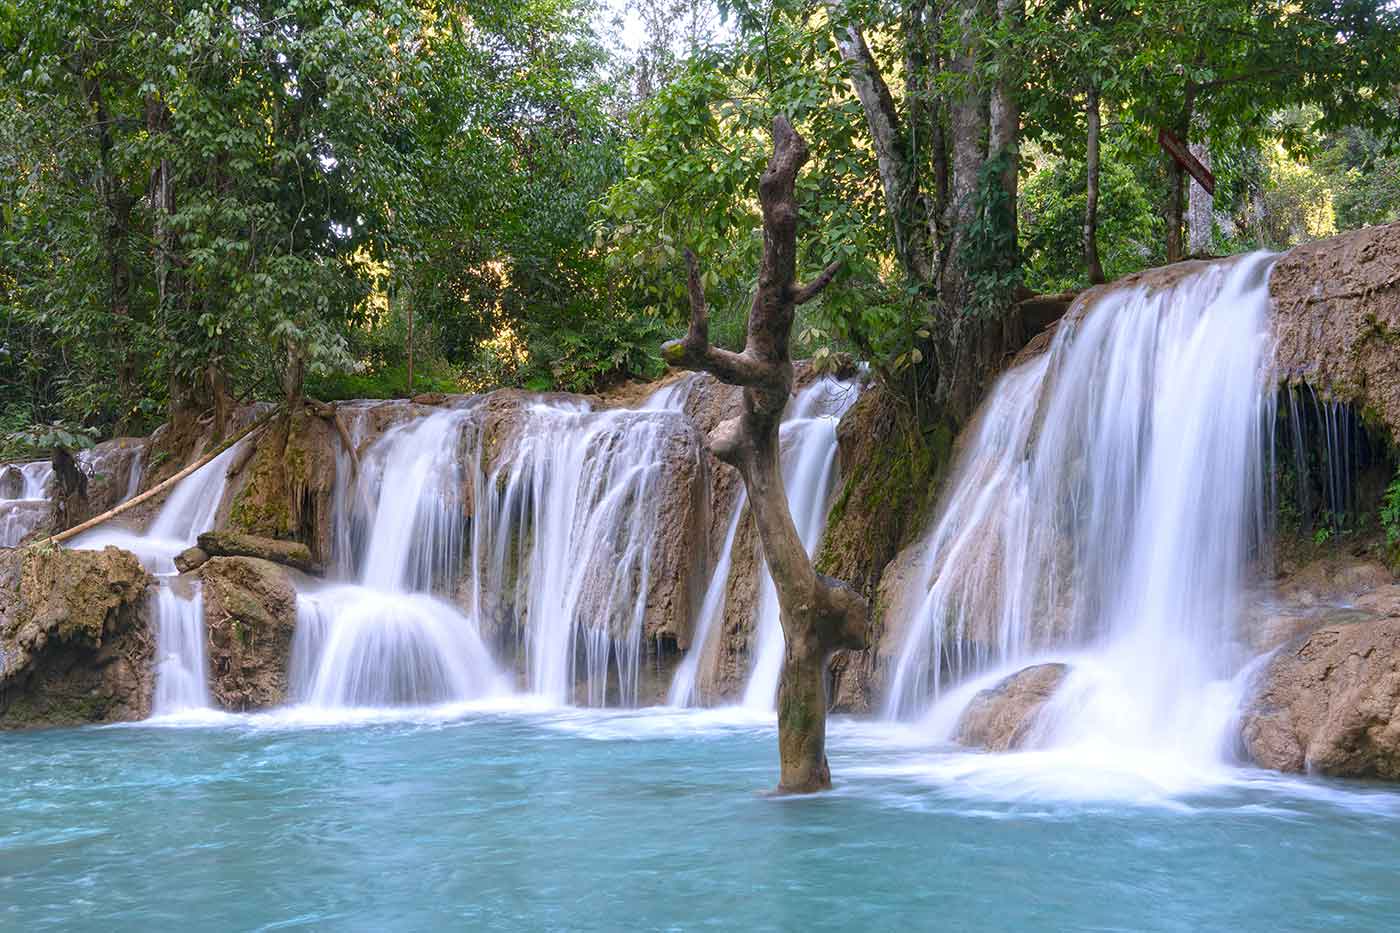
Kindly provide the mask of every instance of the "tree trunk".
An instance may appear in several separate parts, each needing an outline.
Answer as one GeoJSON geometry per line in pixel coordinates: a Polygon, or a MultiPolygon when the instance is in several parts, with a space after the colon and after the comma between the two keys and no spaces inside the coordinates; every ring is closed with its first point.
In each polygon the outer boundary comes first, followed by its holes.
{"type": "MultiPolygon", "coordinates": [[[[1184,239],[1184,223],[1186,192],[1186,173],[1176,159],[1167,155],[1168,200],[1166,213],[1167,225],[1167,263],[1177,262],[1185,258],[1184,239]]],[[[1174,130],[1183,143],[1187,142],[1194,107],[1195,85],[1188,83],[1182,113],[1174,130]]]]}
{"type": "Polygon", "coordinates": [[[969,296],[969,281],[962,254],[967,232],[976,214],[978,177],[987,155],[989,112],[987,95],[977,81],[978,49],[974,34],[974,22],[985,11],[983,0],[963,0],[959,14],[961,45],[949,69],[959,76],[959,89],[950,105],[950,124],[952,139],[952,179],[948,206],[951,216],[945,225],[949,232],[949,246],[941,277],[944,304],[947,309],[963,309],[969,296]]]}
{"type": "Polygon", "coordinates": [[[415,393],[414,386],[414,314],[413,303],[410,299],[407,303],[406,317],[407,321],[407,372],[408,396],[412,397],[415,393]]]}
{"type": "MultiPolygon", "coordinates": [[[[1213,223],[1214,219],[1213,196],[1201,185],[1188,183],[1187,240],[1189,254],[1194,255],[1204,255],[1211,252],[1213,240],[1213,223]]],[[[1189,146],[1190,151],[1207,170],[1213,168],[1209,147],[1206,143],[1194,143],[1189,146]]]]}
{"type": "Polygon", "coordinates": [[[1090,284],[1103,284],[1106,280],[1100,260],[1097,241],[1098,219],[1098,204],[1100,185],[1100,104],[1098,87],[1089,89],[1086,108],[1087,126],[1086,183],[1086,204],[1083,247],[1087,274],[1090,284]]]}
{"type": "MultiPolygon", "coordinates": [[[[1012,242],[1016,242],[1019,157],[1020,108],[1016,85],[1014,56],[1004,46],[994,52],[999,59],[998,78],[991,95],[989,113],[989,155],[994,158],[1005,158],[1006,163],[1000,175],[1000,182],[1010,208],[1009,222],[1011,226],[1012,242]]],[[[1007,34],[1014,34],[1023,15],[1023,3],[1018,0],[997,0],[998,17],[1007,34]]]]}
{"type": "Polygon", "coordinates": [[[817,296],[839,269],[834,263],[805,287],[795,284],[797,209],[794,188],[797,173],[808,159],[807,144],[781,115],[773,123],[774,154],[758,185],[763,217],[764,245],[757,287],[749,315],[745,348],[738,353],[713,347],[708,341],[708,309],[697,259],[687,250],[691,320],[686,337],[663,345],[662,355],[671,366],[708,372],[723,382],[744,387],[742,413],[716,426],[707,442],[714,455],[740,472],[778,598],[785,645],[778,709],[781,793],[810,793],[831,787],[825,751],[826,694],[824,671],[829,656],[838,649],[866,647],[868,609],[865,600],[846,584],[817,574],[796,530],[788,506],[780,468],[779,425],[793,385],[788,341],[797,306],[817,296]]]}
{"type": "Polygon", "coordinates": [[[850,82],[864,109],[875,153],[887,211],[891,219],[897,255],[909,278],[919,284],[933,281],[934,273],[929,232],[935,226],[928,214],[930,206],[920,193],[918,171],[910,156],[893,99],[858,26],[848,23],[849,14],[842,0],[828,0],[827,6],[838,48],[848,68],[850,82]]]}

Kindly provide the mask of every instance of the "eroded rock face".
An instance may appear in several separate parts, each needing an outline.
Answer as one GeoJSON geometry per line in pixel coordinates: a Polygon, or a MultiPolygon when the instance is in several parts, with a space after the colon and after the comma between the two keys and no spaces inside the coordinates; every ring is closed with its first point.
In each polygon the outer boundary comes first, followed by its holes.
{"type": "Polygon", "coordinates": [[[1004,679],[993,687],[977,693],[962,714],[956,729],[955,740],[961,744],[997,752],[1020,749],[1031,735],[1037,716],[1062,683],[1069,670],[1067,665],[1060,663],[1045,663],[1028,667],[1004,679]]]}
{"type": "Polygon", "coordinates": [[[1400,338],[1400,222],[1363,229],[1294,248],[1277,260],[1270,277],[1269,288],[1273,311],[1277,368],[1286,378],[1306,382],[1379,418],[1394,437],[1400,437],[1400,338]]]}
{"type": "Polygon", "coordinates": [[[232,712],[260,709],[287,702],[291,651],[296,622],[296,594],[287,571],[276,563],[254,557],[211,557],[198,571],[203,584],[204,615],[207,631],[211,692],[217,705],[232,712]]]}
{"type": "Polygon", "coordinates": [[[148,629],[146,608],[149,577],[133,554],[110,547],[102,551],[52,549],[0,550],[0,727],[14,728],[136,720],[148,716],[152,692],[154,636],[148,629]]]}
{"type": "Polygon", "coordinates": [[[1279,651],[1256,677],[1254,690],[1241,715],[1241,735],[1250,757],[1260,766],[1287,772],[1306,772],[1332,776],[1400,780],[1400,618],[1387,618],[1371,621],[1327,626],[1279,651]]]}

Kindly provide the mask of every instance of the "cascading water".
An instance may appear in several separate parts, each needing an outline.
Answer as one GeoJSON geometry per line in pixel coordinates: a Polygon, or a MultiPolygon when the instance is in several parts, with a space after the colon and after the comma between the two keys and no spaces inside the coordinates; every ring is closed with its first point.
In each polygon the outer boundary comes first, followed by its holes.
{"type": "Polygon", "coordinates": [[[205,649],[202,593],[196,581],[189,595],[180,595],[168,581],[162,580],[150,597],[157,636],[157,656],[155,660],[156,685],[152,709],[153,715],[169,715],[189,710],[207,708],[210,704],[205,649]]]}
{"type": "MultiPolygon", "coordinates": [[[[1267,286],[1270,257],[1255,255],[1202,269],[1169,286],[1117,289],[1070,313],[1046,354],[1007,373],[988,399],[926,545],[926,561],[917,592],[924,594],[894,666],[887,712],[894,717],[920,712],[933,699],[932,719],[946,726],[956,719],[937,705],[945,680],[962,681],[980,672],[1012,670],[1052,651],[1074,651],[1070,674],[1037,721],[1039,747],[1105,751],[1121,758],[1126,748],[1204,766],[1218,761],[1233,708],[1230,679],[1245,662],[1233,637],[1247,560],[1259,534],[1273,400],[1267,286]]],[[[943,698],[960,706],[970,697],[965,688],[943,698]]]]}
{"type": "Polygon", "coordinates": [[[697,439],[680,414],[692,380],[684,380],[655,392],[642,410],[594,410],[583,404],[545,401],[529,404],[510,455],[487,476],[478,462],[472,547],[474,600],[479,612],[512,615],[531,691],[559,704],[579,699],[590,705],[637,703],[642,629],[664,499],[659,493],[673,463],[700,457],[697,439]]]}
{"type": "Polygon", "coordinates": [[[76,537],[71,544],[73,548],[98,550],[111,545],[132,552],[155,576],[157,587],[151,598],[152,618],[156,631],[156,685],[153,713],[162,715],[209,707],[208,671],[205,659],[202,596],[199,580],[191,581],[189,594],[177,593],[171,579],[177,574],[173,557],[195,544],[199,535],[212,529],[229,484],[227,472],[242,446],[236,443],[176,485],[145,534],[116,527],[100,527],[76,537]]]}
{"type": "Polygon", "coordinates": [[[53,468],[47,460],[0,467],[0,547],[13,547],[42,524],[49,514],[48,484],[53,475],[53,468]]]}
{"type": "Polygon", "coordinates": [[[503,682],[478,634],[476,621],[432,592],[452,592],[462,561],[464,473],[460,450],[472,408],[444,410],[390,430],[368,450],[355,489],[341,484],[337,505],[337,543],[364,542],[356,574],[360,583],[331,585],[299,593],[290,686],[295,700],[320,707],[420,706],[473,699],[499,690],[503,682]]]}
{"type": "MultiPolygon", "coordinates": [[[[824,377],[803,388],[790,402],[780,429],[785,492],[799,535],[810,555],[817,548],[825,527],[828,505],[836,476],[836,429],[841,417],[857,399],[860,389],[858,380],[840,380],[824,377]]],[[[712,570],[697,618],[691,646],[674,675],[666,700],[670,706],[688,706],[700,700],[698,686],[709,640],[724,613],[734,543],[747,499],[741,490],[730,512],[725,539],[712,570]]],[[[761,571],[758,607],[754,627],[756,660],[745,689],[743,705],[766,711],[772,708],[780,675],[783,643],[776,592],[765,567],[761,571]]]]}
{"type": "MultiPolygon", "coordinates": [[[[841,417],[859,396],[857,383],[821,377],[793,397],[780,429],[782,449],[783,482],[794,523],[808,555],[814,555],[826,526],[827,510],[836,477],[837,427],[841,417]]],[[[755,661],[741,702],[750,709],[771,710],[774,706],[781,672],[784,644],[777,593],[766,565],[761,573],[757,618],[755,622],[755,661]]]]}

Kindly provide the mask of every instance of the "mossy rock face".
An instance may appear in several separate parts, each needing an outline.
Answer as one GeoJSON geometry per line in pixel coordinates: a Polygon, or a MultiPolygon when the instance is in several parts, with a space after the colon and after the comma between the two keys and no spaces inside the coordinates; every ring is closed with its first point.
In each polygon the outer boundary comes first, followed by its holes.
{"type": "Polygon", "coordinates": [[[233,712],[266,708],[284,703],[288,698],[290,658],[296,623],[296,594],[287,571],[279,564],[253,557],[213,557],[198,570],[203,586],[204,617],[207,630],[211,694],[218,705],[233,712]]]}
{"type": "Polygon", "coordinates": [[[273,539],[231,531],[215,531],[198,535],[199,548],[207,557],[243,557],[256,558],[292,567],[308,573],[317,572],[319,566],[313,561],[310,549],[302,542],[273,539]]]}
{"type": "Polygon", "coordinates": [[[896,401],[878,385],[867,390],[840,422],[838,438],[842,480],[815,563],[818,571],[851,584],[872,605],[868,651],[839,651],[832,661],[834,710],[849,712],[868,712],[874,703],[879,669],[879,648],[886,624],[879,597],[882,578],[902,548],[921,533],[931,514],[943,476],[953,459],[954,433],[949,424],[937,420],[916,429],[896,401]]]}
{"type": "Polygon", "coordinates": [[[99,552],[46,548],[0,551],[0,727],[11,728],[135,720],[148,716],[152,692],[154,636],[149,627],[146,596],[150,578],[135,556],[112,547],[99,552]]]}
{"type": "Polygon", "coordinates": [[[326,561],[331,557],[335,479],[341,442],[334,428],[324,419],[304,411],[275,418],[258,437],[254,453],[235,480],[226,525],[230,530],[264,538],[299,541],[307,545],[316,561],[326,561]]]}

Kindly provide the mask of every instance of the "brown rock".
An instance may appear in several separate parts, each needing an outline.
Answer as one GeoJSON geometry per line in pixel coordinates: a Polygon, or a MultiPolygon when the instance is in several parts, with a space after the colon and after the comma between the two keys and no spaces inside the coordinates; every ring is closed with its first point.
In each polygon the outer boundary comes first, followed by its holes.
{"type": "Polygon", "coordinates": [[[146,614],[148,575],[134,555],[111,547],[99,552],[52,548],[0,551],[0,727],[9,728],[134,720],[148,716],[152,691],[153,635],[148,631],[146,614]]]}
{"type": "Polygon", "coordinates": [[[1306,382],[1321,390],[1325,389],[1335,398],[1374,412],[1388,427],[1392,436],[1400,436],[1400,366],[1395,365],[1400,349],[1400,222],[1366,228],[1296,247],[1277,260],[1269,280],[1276,343],[1276,366],[1289,380],[1306,382]]]}
{"type": "Polygon", "coordinates": [[[1026,668],[1004,679],[993,687],[977,693],[962,714],[954,738],[961,744],[997,752],[1021,748],[1030,737],[1038,714],[1062,683],[1069,670],[1067,665],[1059,663],[1045,663],[1026,668]]]}
{"type": "Polygon", "coordinates": [[[187,573],[197,569],[203,564],[210,559],[210,555],[200,547],[195,546],[187,549],[174,557],[173,562],[177,570],[182,573],[187,573]]]}
{"type": "Polygon", "coordinates": [[[1252,759],[1261,766],[1281,771],[1318,773],[1332,776],[1400,780],[1400,619],[1385,619],[1324,627],[1276,654],[1259,674],[1241,718],[1242,739],[1252,759]]]}
{"type": "Polygon", "coordinates": [[[198,548],[211,557],[250,557],[285,565],[310,573],[317,572],[318,568],[307,545],[297,541],[279,540],[231,531],[216,531],[202,534],[198,536],[198,548]]]}
{"type": "Polygon", "coordinates": [[[200,568],[205,622],[207,629],[211,692],[217,704],[233,712],[265,708],[287,701],[291,650],[296,624],[296,594],[286,570],[274,562],[250,557],[212,557],[200,568]]]}
{"type": "Polygon", "coordinates": [[[0,466],[0,499],[18,499],[23,496],[24,488],[24,480],[21,471],[13,465],[0,466]]]}

